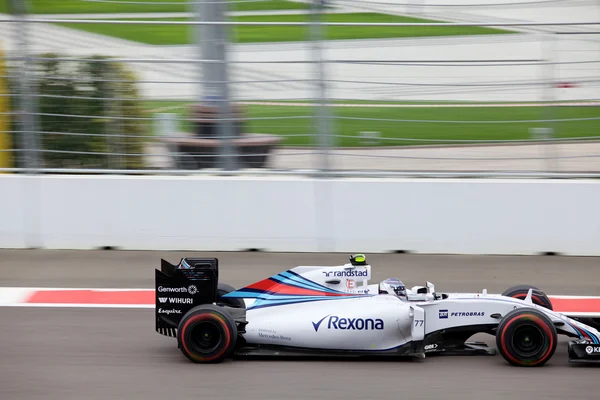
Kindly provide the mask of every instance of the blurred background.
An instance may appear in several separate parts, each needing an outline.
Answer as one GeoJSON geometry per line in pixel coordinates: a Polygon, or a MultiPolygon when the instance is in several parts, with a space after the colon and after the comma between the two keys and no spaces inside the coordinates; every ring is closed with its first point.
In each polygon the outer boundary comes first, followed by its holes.
{"type": "Polygon", "coordinates": [[[568,177],[600,175],[600,3],[596,0],[340,0],[334,1],[266,0],[60,0],[7,0],[0,5],[0,173],[239,174],[360,175],[546,176],[553,173],[568,177]]]}
{"type": "Polygon", "coordinates": [[[447,358],[414,364],[288,363],[227,364],[220,368],[194,369],[154,327],[154,270],[163,258],[175,264],[182,257],[219,257],[220,281],[239,288],[297,265],[341,265],[350,253],[365,252],[374,268],[373,281],[397,276],[410,286],[434,281],[438,290],[499,293],[516,284],[535,285],[550,295],[582,295],[594,299],[584,310],[598,312],[600,235],[598,180],[600,176],[600,0],[0,0],[0,333],[0,400],[75,400],[195,398],[282,400],[395,398],[399,392],[414,399],[596,398],[598,370],[569,367],[564,345],[548,370],[531,375],[506,366],[502,358],[447,358]],[[420,179],[432,177],[491,177],[504,179],[420,179]]]}

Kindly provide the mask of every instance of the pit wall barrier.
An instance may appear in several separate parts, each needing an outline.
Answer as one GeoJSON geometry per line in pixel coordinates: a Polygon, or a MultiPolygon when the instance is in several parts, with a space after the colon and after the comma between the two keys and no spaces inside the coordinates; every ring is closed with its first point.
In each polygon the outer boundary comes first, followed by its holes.
{"type": "Polygon", "coordinates": [[[136,250],[235,251],[254,249],[279,252],[366,252],[371,253],[401,251],[420,253],[470,254],[536,254],[550,252],[568,255],[600,255],[600,183],[592,180],[494,179],[322,179],[278,177],[42,176],[0,175],[0,248],[94,249],[106,247],[136,250]]]}

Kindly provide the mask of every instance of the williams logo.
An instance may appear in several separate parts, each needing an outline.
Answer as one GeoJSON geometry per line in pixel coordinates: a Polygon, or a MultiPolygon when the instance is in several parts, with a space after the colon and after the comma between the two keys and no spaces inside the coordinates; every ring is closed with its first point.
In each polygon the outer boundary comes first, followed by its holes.
{"type": "Polygon", "coordinates": [[[368,277],[368,270],[366,269],[362,271],[353,270],[333,271],[323,271],[323,273],[327,277],[368,277]]]}
{"type": "Polygon", "coordinates": [[[439,318],[442,319],[448,319],[448,310],[439,310],[439,318]]]}
{"type": "Polygon", "coordinates": [[[384,322],[380,319],[374,319],[366,318],[368,319],[354,318],[341,318],[337,316],[333,316],[327,315],[318,321],[312,323],[315,330],[317,332],[322,323],[328,318],[326,325],[326,329],[331,330],[384,330],[384,322]]]}

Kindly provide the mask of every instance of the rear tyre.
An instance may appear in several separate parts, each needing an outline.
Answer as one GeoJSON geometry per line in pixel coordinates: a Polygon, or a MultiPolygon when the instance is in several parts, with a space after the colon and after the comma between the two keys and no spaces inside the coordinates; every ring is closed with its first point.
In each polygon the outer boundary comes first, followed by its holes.
{"type": "Polygon", "coordinates": [[[192,361],[198,363],[217,363],[222,361],[230,355],[236,344],[237,338],[237,330],[235,322],[228,312],[221,307],[211,304],[207,304],[193,308],[185,314],[179,324],[177,334],[178,345],[183,354],[192,361]]]}
{"type": "Polygon", "coordinates": [[[217,303],[229,306],[235,308],[245,308],[245,303],[243,299],[239,298],[223,298],[224,295],[233,292],[237,290],[233,287],[223,283],[218,283],[217,296],[217,303]]]}
{"type": "Polygon", "coordinates": [[[519,299],[524,300],[526,297],[530,288],[534,290],[532,296],[532,302],[537,305],[544,307],[550,310],[554,310],[551,302],[547,295],[538,288],[534,286],[528,285],[518,285],[508,289],[501,294],[505,296],[519,299]]]}
{"type": "Polygon", "coordinates": [[[505,360],[510,364],[514,366],[527,367],[538,367],[543,365],[551,358],[555,351],[557,346],[557,332],[551,320],[541,311],[531,308],[518,308],[510,312],[503,318],[498,327],[496,335],[496,342],[498,350],[505,360]]]}

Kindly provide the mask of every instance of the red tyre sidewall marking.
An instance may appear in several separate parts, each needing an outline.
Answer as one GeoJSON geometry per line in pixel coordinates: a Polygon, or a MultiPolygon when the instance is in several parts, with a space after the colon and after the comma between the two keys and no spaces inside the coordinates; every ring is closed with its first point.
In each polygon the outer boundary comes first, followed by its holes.
{"type": "Polygon", "coordinates": [[[554,339],[551,331],[541,318],[534,315],[526,314],[514,317],[506,324],[504,329],[501,335],[501,341],[503,350],[506,355],[513,361],[518,364],[525,365],[536,365],[544,361],[551,351],[553,347],[554,343],[554,339]],[[545,354],[536,362],[524,364],[524,363],[514,358],[508,351],[506,347],[506,343],[505,336],[507,328],[515,321],[521,319],[531,320],[539,324],[542,328],[548,335],[550,339],[549,347],[545,354]]]}
{"type": "Polygon", "coordinates": [[[223,318],[218,315],[214,313],[209,313],[205,314],[194,316],[187,320],[182,329],[183,330],[182,335],[182,344],[187,353],[191,355],[194,358],[200,361],[211,361],[221,356],[228,349],[231,339],[231,333],[228,327],[223,318]],[[225,337],[226,343],[223,349],[218,353],[210,357],[204,358],[199,358],[192,354],[188,348],[185,339],[185,335],[190,324],[198,321],[207,320],[212,318],[217,319],[225,331],[225,337]]]}

